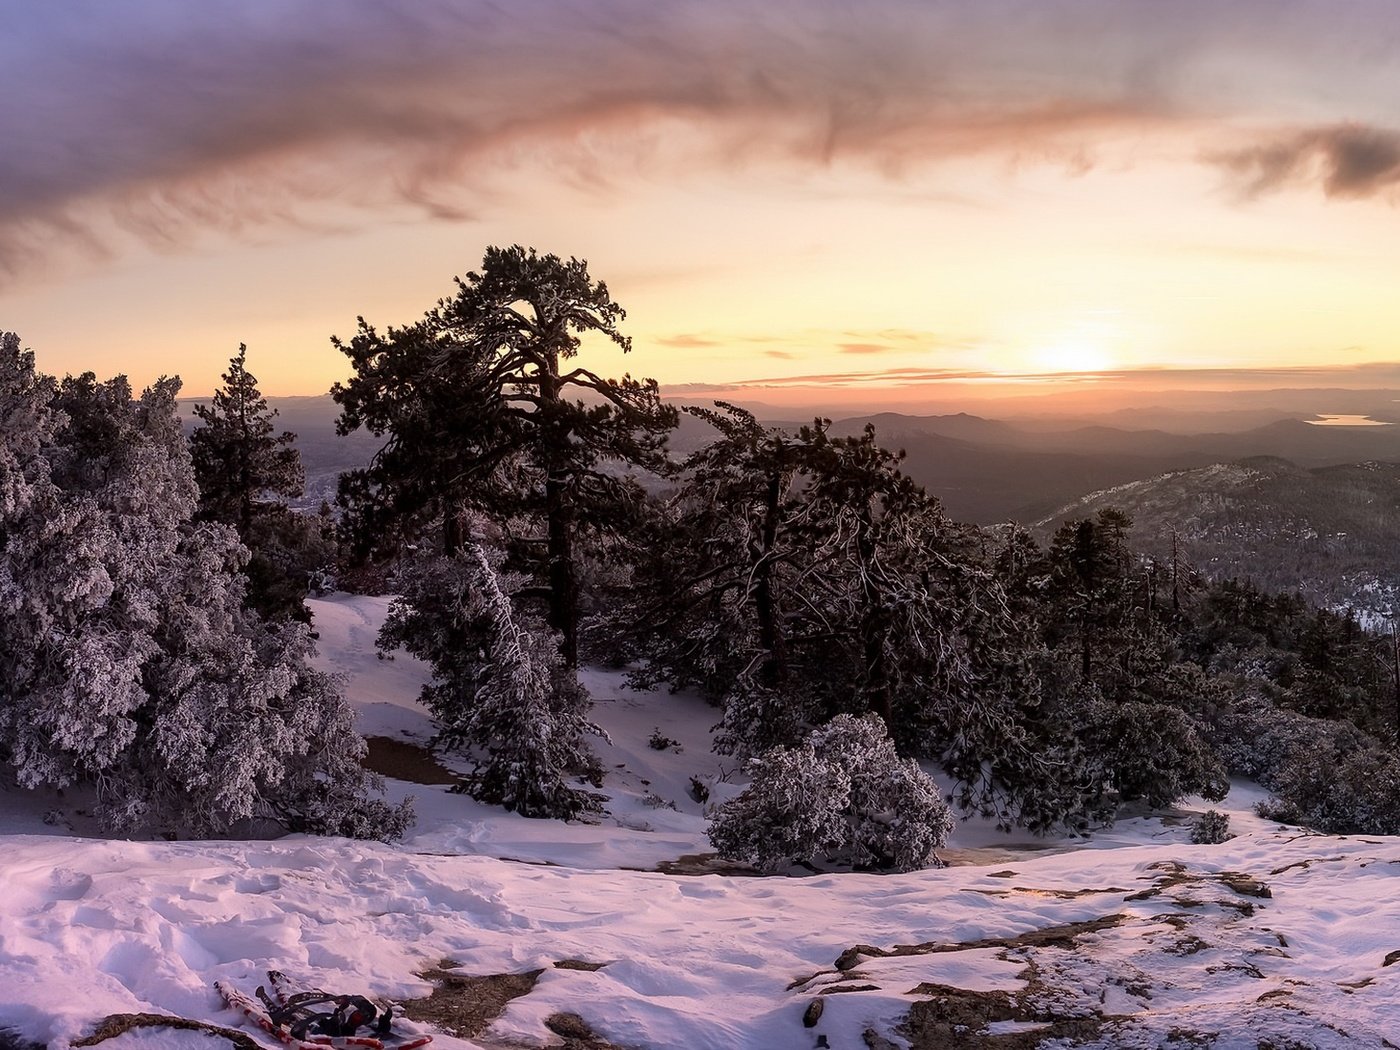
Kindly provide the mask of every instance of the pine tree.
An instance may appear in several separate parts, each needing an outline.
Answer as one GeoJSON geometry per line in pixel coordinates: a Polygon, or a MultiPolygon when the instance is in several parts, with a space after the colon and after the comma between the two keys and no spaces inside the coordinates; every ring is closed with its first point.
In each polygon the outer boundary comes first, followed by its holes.
{"type": "Polygon", "coordinates": [[[1067,522],[1057,530],[1048,553],[1049,571],[1049,592],[1057,609],[1051,625],[1057,640],[1071,641],[1078,656],[1080,679],[1085,682],[1094,682],[1102,671],[1104,650],[1122,655],[1130,645],[1133,598],[1131,586],[1131,553],[1125,540],[1132,520],[1116,509],[1107,508],[1095,518],[1067,522]]]}
{"type": "Polygon", "coordinates": [[[190,435],[191,456],[200,493],[199,516],[203,519],[234,525],[241,536],[249,535],[255,516],[284,505],[272,497],[297,497],[303,493],[304,475],[292,432],[275,433],[274,422],[277,412],[269,407],[258,387],[256,377],[246,369],[247,347],[241,343],[238,352],[230,361],[229,370],[221,375],[224,386],[215,391],[210,405],[196,405],[193,412],[204,423],[190,435]]]}
{"type": "Polygon", "coordinates": [[[716,439],[690,456],[684,465],[684,484],[645,521],[629,591],[617,594],[598,632],[629,640],[622,658],[642,661],[630,676],[635,686],[645,689],[666,680],[674,689],[694,685],[724,706],[715,749],[745,758],[779,744],[795,744],[808,726],[808,700],[793,673],[795,614],[788,601],[799,553],[794,547],[787,520],[796,505],[794,488],[801,471],[803,447],[795,438],[761,426],[750,412],[722,401],[714,410],[686,408],[717,431],[716,439]]]}
{"type": "Polygon", "coordinates": [[[580,609],[577,542],[580,531],[606,529],[643,497],[640,485],[612,467],[619,463],[664,469],[663,443],[677,415],[661,401],[654,380],[605,379],[584,366],[568,367],[587,334],[629,351],[632,343],[619,329],[626,312],[588,272],[586,263],[515,247],[487,249],[481,270],[458,280],[458,291],[413,325],[381,333],[361,319],[357,334],[347,343],[335,342],[354,364],[355,376],[331,392],[343,409],[338,428],[344,434],[363,426],[387,441],[371,467],[345,476],[340,490],[348,527],[360,553],[402,542],[433,526],[441,529],[443,552],[451,555],[463,545],[471,512],[486,515],[519,536],[515,555],[543,585],[549,625],[562,636],[561,651],[568,666],[577,664],[580,609]]]}
{"type": "Polygon", "coordinates": [[[386,648],[401,644],[434,666],[435,680],[424,688],[422,701],[434,714],[443,746],[475,755],[479,761],[462,787],[475,797],[531,817],[571,818],[599,805],[594,796],[568,783],[573,776],[598,777],[597,761],[583,739],[585,734],[604,735],[586,716],[590,699],[562,660],[557,635],[517,614],[505,587],[521,583],[519,577],[501,576],[481,546],[469,540],[455,556],[434,558],[414,565],[405,576],[404,594],[393,604],[379,643],[386,648]]]}
{"type": "Polygon", "coordinates": [[[304,604],[311,574],[334,558],[333,539],[328,521],[292,513],[284,499],[302,495],[305,478],[292,432],[275,433],[276,411],[270,408],[246,366],[247,348],[241,344],[209,406],[195,405],[194,413],[203,423],[190,434],[189,444],[200,495],[197,515],[200,520],[221,522],[234,527],[251,554],[245,569],[250,604],[266,617],[310,619],[304,604]]]}

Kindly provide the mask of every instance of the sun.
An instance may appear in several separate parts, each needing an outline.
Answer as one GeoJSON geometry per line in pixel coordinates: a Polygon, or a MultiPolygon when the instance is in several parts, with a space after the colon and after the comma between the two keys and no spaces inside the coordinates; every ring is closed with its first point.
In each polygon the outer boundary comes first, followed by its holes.
{"type": "Polygon", "coordinates": [[[1069,373],[1088,373],[1101,372],[1112,368],[1114,363],[1111,354],[1100,344],[1086,340],[1067,339],[1036,346],[1027,354],[1033,366],[1046,372],[1069,373]]]}

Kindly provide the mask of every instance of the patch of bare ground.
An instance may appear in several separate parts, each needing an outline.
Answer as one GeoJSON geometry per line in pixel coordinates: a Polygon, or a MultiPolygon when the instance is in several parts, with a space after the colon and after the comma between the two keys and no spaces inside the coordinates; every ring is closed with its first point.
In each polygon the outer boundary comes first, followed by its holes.
{"type": "Polygon", "coordinates": [[[171,1016],[148,1013],[112,1014],[97,1023],[92,1033],[71,1043],[71,1047],[82,1047],[93,1046],[139,1028],[166,1028],[201,1031],[227,1040],[238,1050],[265,1050],[258,1042],[246,1033],[210,1023],[171,1016]]]}
{"type": "MultiPolygon", "coordinates": [[[[481,1034],[504,1010],[511,1000],[529,994],[544,971],[540,969],[513,974],[477,975],[462,973],[454,961],[444,960],[436,967],[422,972],[418,975],[436,986],[430,996],[400,1003],[402,1011],[408,1018],[430,1024],[460,1038],[473,1038],[481,1034]]],[[[556,1013],[545,1020],[546,1027],[564,1040],[549,1046],[563,1050],[625,1050],[597,1036],[582,1018],[573,1013],[556,1013]]],[[[609,963],[570,958],[556,961],[553,965],[557,970],[598,971],[609,963]]]]}
{"type": "Polygon", "coordinates": [[[1046,1040],[1057,1039],[1081,1042],[1096,1040],[1101,1036],[1105,1019],[1103,1015],[1094,1013],[1079,1017],[1056,1016],[1047,1011],[1031,1007],[1023,996],[1000,991],[977,991],[926,983],[915,988],[913,993],[928,997],[912,1005],[908,1018],[899,1030],[914,1050],[946,1050],[955,1046],[961,1050],[1032,1050],[1046,1040]],[[1018,1022],[1018,1030],[993,1032],[990,1025],[997,1022],[1018,1022]]]}
{"type": "Polygon", "coordinates": [[[454,969],[445,961],[443,965],[422,972],[418,975],[436,986],[429,996],[400,1003],[403,1014],[413,1020],[427,1023],[460,1038],[470,1038],[478,1034],[502,1013],[509,1001],[531,992],[543,969],[514,974],[476,975],[465,974],[454,969]]]}
{"type": "Polygon", "coordinates": [[[869,958],[882,958],[943,953],[985,948],[1000,948],[1005,949],[1050,947],[1071,948],[1078,937],[1121,925],[1129,920],[1130,916],[1120,913],[1089,920],[1037,929],[1010,937],[980,939],[953,943],[927,942],[915,945],[897,945],[889,949],[863,944],[859,944],[845,950],[835,962],[835,969],[845,971],[854,968],[862,956],[869,958]]]}
{"type": "Polygon", "coordinates": [[[554,968],[558,969],[593,972],[600,970],[609,965],[604,962],[595,962],[578,959],[563,959],[553,963],[554,968]]]}
{"type": "MultiPolygon", "coordinates": [[[[975,991],[925,981],[905,994],[917,998],[899,1032],[914,1050],[943,1050],[954,1047],[976,1050],[1017,1050],[1038,1046],[1042,1040],[1054,1038],[1080,1040],[1096,1039],[1108,1017],[1097,1010],[1068,1011],[1062,1005],[1052,1006],[1034,959],[1029,959],[1019,977],[1027,982],[1023,992],[975,991]],[[1015,1029],[994,1031],[989,1027],[997,1022],[1015,1022],[1015,1029]]],[[[887,948],[863,944],[848,948],[835,960],[835,971],[823,971],[794,981],[788,988],[816,993],[804,1012],[803,1023],[812,1028],[821,1018],[821,997],[840,993],[880,990],[857,968],[861,960],[947,953],[996,947],[1004,952],[1044,948],[1073,949],[1078,938],[1121,925],[1131,917],[1121,913],[1083,921],[1047,927],[1008,937],[987,938],[953,943],[931,942],[887,948]],[[813,988],[814,981],[838,975],[813,988]]],[[[872,1030],[866,1037],[867,1047],[894,1045],[872,1030]]]]}
{"type": "Polygon", "coordinates": [[[1153,886],[1124,897],[1125,902],[1145,901],[1165,894],[1177,905],[1183,907],[1199,907],[1207,903],[1213,903],[1222,908],[1235,911],[1244,917],[1253,916],[1255,909],[1254,903],[1216,895],[1207,900],[1193,896],[1190,891],[1195,890],[1208,894],[1211,884],[1224,886],[1238,896],[1259,899],[1272,898],[1272,892],[1267,884],[1251,875],[1228,871],[1214,873],[1194,872],[1178,861],[1166,861],[1150,865],[1148,870],[1154,870],[1161,873],[1152,877],[1153,886]],[[1184,891],[1179,893],[1168,893],[1179,889],[1184,891]]]}
{"type": "Polygon", "coordinates": [[[1128,890],[1122,887],[1109,887],[1100,889],[1084,888],[1075,890],[1057,889],[1045,889],[1032,887],[1014,886],[1005,890],[979,889],[970,889],[966,891],[994,897],[1003,898],[1019,895],[1065,900],[1075,899],[1094,895],[1127,893],[1128,890]]]}
{"type": "Polygon", "coordinates": [[[546,1027],[565,1041],[557,1046],[561,1050],[627,1050],[625,1048],[607,1041],[596,1035],[588,1024],[578,1014],[562,1012],[551,1015],[545,1021],[546,1027]]]}
{"type": "Polygon", "coordinates": [[[408,741],[386,736],[371,736],[366,738],[367,752],[362,762],[364,768],[383,776],[402,781],[422,785],[455,785],[461,778],[441,764],[430,749],[408,741]]]}
{"type": "Polygon", "coordinates": [[[653,871],[671,875],[722,875],[732,877],[761,877],[765,874],[750,865],[736,861],[726,860],[713,853],[683,855],[673,860],[660,862],[653,871]]]}

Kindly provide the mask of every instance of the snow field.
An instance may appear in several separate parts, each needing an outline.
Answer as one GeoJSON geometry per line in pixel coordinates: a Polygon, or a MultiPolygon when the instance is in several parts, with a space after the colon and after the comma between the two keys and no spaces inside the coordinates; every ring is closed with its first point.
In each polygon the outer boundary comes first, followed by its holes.
{"type": "MultiPolygon", "coordinates": [[[[1400,843],[1298,837],[1279,832],[1212,846],[1141,847],[1043,857],[1008,869],[964,867],[899,876],[835,875],[798,879],[695,877],[551,867],[468,856],[432,856],[376,844],[304,839],[218,844],[107,842],[48,836],[11,836],[6,839],[6,905],[0,921],[0,1023],[60,1048],[107,1013],[155,1011],[233,1024],[211,987],[219,977],[251,989],[270,966],[325,987],[407,998],[431,991],[415,974],[448,958],[480,974],[546,969],[534,991],[512,1002],[490,1035],[543,1044],[543,1019],[556,1011],[578,1012],[604,1036],[623,1045],[758,1048],[809,1045],[800,1017],[812,995],[851,979],[876,990],[829,994],[819,1029],[835,1047],[859,1047],[866,1026],[888,1031],[918,999],[907,993],[923,982],[976,990],[1017,990],[1029,957],[1053,977],[1066,1010],[1095,1005],[1162,1031],[1155,1018],[1216,1029],[1272,992],[1346,1030],[1351,1046],[1379,1046],[1388,1018],[1400,1010],[1400,969],[1382,963],[1400,944],[1400,843]],[[851,973],[836,972],[836,958],[856,944],[951,946],[1117,916],[1124,922],[1080,938],[1077,950],[1004,951],[994,947],[859,960],[851,973]],[[1227,870],[1261,873],[1273,897],[1244,896],[1210,877],[1227,870]],[[1168,861],[1183,865],[1193,879],[1140,900],[1124,900],[1160,884],[1168,861]],[[608,963],[596,972],[553,969],[562,958],[608,963]]],[[[1292,1018],[1314,1040],[1313,1021],[1292,1018]]],[[[444,1047],[477,1045],[441,1036],[444,1047]]]]}

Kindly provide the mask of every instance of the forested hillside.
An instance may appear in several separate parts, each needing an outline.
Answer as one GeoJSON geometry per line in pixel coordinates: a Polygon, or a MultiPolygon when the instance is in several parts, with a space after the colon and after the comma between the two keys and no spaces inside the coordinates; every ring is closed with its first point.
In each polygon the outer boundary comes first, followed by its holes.
{"type": "Polygon", "coordinates": [[[1264,591],[1297,591],[1312,603],[1339,609],[1352,608],[1366,622],[1380,627],[1393,616],[1400,589],[1400,569],[1394,554],[1400,547],[1400,462],[1375,462],[1304,469],[1279,458],[1257,458],[1167,474],[1094,493],[1072,503],[1035,526],[1038,534],[1045,537],[1066,520],[1116,506],[1131,515],[1135,522],[1134,539],[1141,551],[1158,559],[1170,558],[1174,542],[1180,554],[1211,577],[1249,580],[1264,591]]]}

